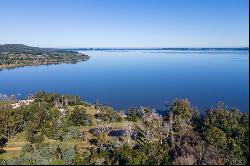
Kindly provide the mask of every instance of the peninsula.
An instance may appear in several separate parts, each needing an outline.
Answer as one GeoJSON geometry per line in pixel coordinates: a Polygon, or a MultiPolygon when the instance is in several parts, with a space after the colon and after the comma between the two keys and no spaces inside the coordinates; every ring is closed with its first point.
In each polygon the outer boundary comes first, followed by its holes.
{"type": "Polygon", "coordinates": [[[89,59],[89,56],[84,54],[79,53],[75,51],[69,51],[60,49],[50,48],[46,48],[32,47],[21,44],[3,44],[5,45],[0,45],[0,69],[8,68],[12,68],[24,66],[41,65],[55,64],[70,63],[76,63],[81,61],[85,61],[89,59]]]}

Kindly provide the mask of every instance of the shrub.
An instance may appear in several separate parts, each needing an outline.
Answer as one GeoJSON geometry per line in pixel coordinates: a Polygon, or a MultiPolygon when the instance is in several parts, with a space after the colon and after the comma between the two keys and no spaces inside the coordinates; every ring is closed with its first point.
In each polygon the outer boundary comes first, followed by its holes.
{"type": "Polygon", "coordinates": [[[25,144],[22,148],[22,152],[24,153],[33,151],[34,149],[32,145],[33,144],[27,143],[29,144],[25,144]]]}

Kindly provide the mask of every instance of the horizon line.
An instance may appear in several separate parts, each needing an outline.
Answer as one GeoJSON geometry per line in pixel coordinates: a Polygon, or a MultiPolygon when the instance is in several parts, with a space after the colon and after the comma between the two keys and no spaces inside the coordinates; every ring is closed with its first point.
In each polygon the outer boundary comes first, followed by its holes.
{"type": "Polygon", "coordinates": [[[155,46],[151,47],[147,46],[143,47],[128,47],[122,46],[116,47],[118,46],[112,47],[113,46],[108,47],[98,46],[70,46],[64,47],[58,46],[60,47],[52,46],[40,46],[31,44],[15,43],[2,43],[4,44],[0,44],[0,45],[11,44],[17,44],[24,45],[32,47],[49,48],[69,49],[96,49],[100,48],[107,49],[189,49],[207,49],[211,48],[218,49],[224,48],[225,49],[231,49],[236,48],[234,49],[241,48],[248,48],[249,50],[249,46],[225,46],[221,47],[221,46],[212,47],[207,46],[201,47],[202,46],[196,47],[186,47],[188,46],[183,47],[175,46],[176,47],[155,46]]]}

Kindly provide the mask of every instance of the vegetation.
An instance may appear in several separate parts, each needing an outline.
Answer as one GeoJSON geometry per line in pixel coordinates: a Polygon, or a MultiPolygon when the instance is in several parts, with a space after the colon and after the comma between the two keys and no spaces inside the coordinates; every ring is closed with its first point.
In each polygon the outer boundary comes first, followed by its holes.
{"type": "Polygon", "coordinates": [[[25,165],[38,164],[50,164],[54,165],[58,164],[97,165],[144,165],[149,164],[156,165],[187,164],[208,165],[226,164],[230,165],[239,164],[249,164],[249,115],[236,109],[231,109],[227,108],[220,102],[216,108],[207,110],[204,114],[200,114],[189,102],[187,99],[176,99],[166,108],[164,115],[160,115],[150,108],[131,108],[126,115],[111,108],[106,106],[89,104],[81,101],[79,97],[75,96],[55,94],[47,94],[43,92],[39,92],[33,97],[35,101],[12,110],[9,103],[3,100],[0,105],[0,164],[21,164],[25,165]]]}
{"type": "Polygon", "coordinates": [[[90,57],[89,56],[73,51],[62,50],[58,49],[48,48],[30,47],[25,45],[19,44],[3,44],[5,45],[0,45],[0,69],[6,68],[10,68],[22,66],[35,65],[59,64],[64,63],[76,63],[80,61],[84,61],[88,59],[90,57]]]}

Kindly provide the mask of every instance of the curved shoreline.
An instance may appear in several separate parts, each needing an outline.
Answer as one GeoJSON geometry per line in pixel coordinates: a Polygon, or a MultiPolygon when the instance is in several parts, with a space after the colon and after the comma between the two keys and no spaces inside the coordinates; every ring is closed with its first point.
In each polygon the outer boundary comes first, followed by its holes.
{"type": "Polygon", "coordinates": [[[62,62],[49,62],[45,63],[29,64],[16,64],[4,65],[0,65],[0,71],[5,69],[9,70],[7,69],[12,69],[24,67],[33,66],[37,66],[52,65],[67,64],[74,64],[85,61],[89,60],[90,56],[86,55],[86,57],[84,59],[76,61],[77,62],[70,61],[66,62],[68,61],[62,62]]]}

